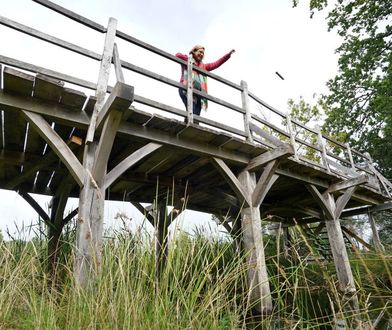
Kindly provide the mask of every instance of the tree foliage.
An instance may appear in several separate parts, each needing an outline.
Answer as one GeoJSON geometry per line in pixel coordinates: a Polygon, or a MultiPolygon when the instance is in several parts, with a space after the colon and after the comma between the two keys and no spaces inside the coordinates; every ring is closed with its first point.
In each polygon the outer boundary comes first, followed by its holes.
{"type": "MultiPolygon", "coordinates": [[[[338,0],[328,14],[327,18],[329,30],[336,30],[343,41],[337,51],[339,58],[338,64],[339,70],[338,75],[327,83],[330,92],[323,97],[327,105],[326,110],[327,119],[324,125],[325,130],[339,136],[343,132],[347,142],[353,144],[362,151],[368,151],[373,157],[381,171],[387,176],[392,178],[392,153],[388,151],[392,149],[392,6],[392,1],[360,0],[338,0]]],[[[316,11],[327,8],[327,0],[310,0],[310,10],[312,16],[316,11]]],[[[293,5],[297,6],[298,0],[293,0],[293,5]]]]}

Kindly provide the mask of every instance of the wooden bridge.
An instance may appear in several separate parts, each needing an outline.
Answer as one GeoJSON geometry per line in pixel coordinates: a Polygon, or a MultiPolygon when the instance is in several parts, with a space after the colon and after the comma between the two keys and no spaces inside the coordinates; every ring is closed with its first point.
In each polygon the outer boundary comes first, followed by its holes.
{"type": "Polygon", "coordinates": [[[0,99],[1,121],[0,188],[18,191],[47,223],[50,237],[49,255],[55,258],[57,244],[64,224],[78,214],[78,220],[75,277],[81,285],[87,284],[100,264],[104,199],[131,202],[157,227],[157,255],[164,260],[167,226],[184,208],[215,214],[233,235],[240,235],[251,266],[248,277],[251,299],[261,300],[260,311],[268,313],[272,307],[261,233],[261,219],[288,224],[298,223],[325,222],[341,288],[355,294],[355,289],[339,219],[349,216],[390,207],[392,185],[373,167],[370,155],[364,154],[323,134],[320,130],[308,127],[270,106],[249,91],[246,83],[236,84],[214,74],[194,68],[238,95],[239,106],[188,87],[188,96],[199,95],[225,108],[225,117],[235,113],[244,119],[235,127],[194,115],[191,108],[184,110],[156,101],[152,90],[150,98],[139,96],[137,81],[124,81],[123,70],[128,70],[176,89],[183,87],[180,83],[120,58],[121,51],[115,43],[117,39],[128,42],[156,55],[159,61],[191,66],[170,54],[118,30],[115,19],[110,19],[107,28],[46,0],[35,1],[106,36],[103,53],[99,54],[3,17],[0,21],[5,26],[99,62],[100,68],[98,83],[85,80],[1,55],[1,84],[0,99]],[[47,214],[32,198],[31,193],[52,195],[51,213],[47,214]],[[79,197],[79,208],[65,216],[64,211],[68,197],[79,197]],[[108,85],[110,71],[115,73],[117,82],[114,87],[108,85]],[[277,120],[264,120],[260,114],[269,112],[277,120]],[[78,86],[92,90],[94,95],[85,95],[78,86]],[[171,214],[167,214],[167,206],[175,206],[171,214]],[[141,203],[149,203],[154,207],[144,208],[141,203]]]}

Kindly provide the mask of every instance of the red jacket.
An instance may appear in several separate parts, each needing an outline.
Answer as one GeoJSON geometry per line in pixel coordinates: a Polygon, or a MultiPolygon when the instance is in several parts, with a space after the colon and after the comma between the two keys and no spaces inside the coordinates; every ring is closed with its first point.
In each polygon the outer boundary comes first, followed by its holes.
{"type": "MultiPolygon", "coordinates": [[[[217,68],[227,61],[231,56],[231,53],[228,53],[216,61],[211,63],[207,63],[205,64],[202,62],[195,62],[194,64],[198,67],[207,71],[211,71],[217,68]]],[[[175,56],[185,61],[188,61],[188,55],[179,53],[178,52],[175,56]]],[[[180,82],[184,84],[184,74],[185,66],[181,64],[181,77],[180,82]]]]}

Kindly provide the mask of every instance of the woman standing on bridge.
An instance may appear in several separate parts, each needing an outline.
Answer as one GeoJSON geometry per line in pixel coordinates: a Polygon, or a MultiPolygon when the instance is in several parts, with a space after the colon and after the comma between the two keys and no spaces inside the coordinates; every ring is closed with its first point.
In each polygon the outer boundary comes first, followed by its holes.
{"type": "MultiPolygon", "coordinates": [[[[233,49],[228,53],[221,58],[214,62],[205,64],[202,62],[204,55],[205,48],[200,45],[195,45],[188,54],[192,55],[193,65],[207,71],[211,71],[217,68],[227,61],[236,50],[233,49]]],[[[193,71],[193,88],[203,92],[207,93],[207,77],[196,71],[193,71]]],[[[180,88],[179,90],[179,94],[186,108],[187,108],[187,95],[186,88],[188,80],[188,76],[187,67],[181,64],[181,78],[180,82],[185,86],[185,90],[180,88]]],[[[201,109],[206,110],[208,105],[207,99],[194,95],[193,98],[193,114],[200,115],[201,109]]],[[[177,53],[175,56],[185,61],[188,61],[188,55],[177,53]]]]}

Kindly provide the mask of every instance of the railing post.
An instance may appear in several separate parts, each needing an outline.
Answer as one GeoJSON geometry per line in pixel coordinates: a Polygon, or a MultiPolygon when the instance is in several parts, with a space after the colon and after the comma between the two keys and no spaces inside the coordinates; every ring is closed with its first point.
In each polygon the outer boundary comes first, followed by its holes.
{"type": "Polygon", "coordinates": [[[192,54],[189,54],[189,56],[187,66],[188,77],[187,80],[187,123],[193,123],[193,75],[192,54]]]}
{"type": "Polygon", "coordinates": [[[368,218],[371,226],[373,242],[375,248],[377,252],[384,252],[385,250],[384,246],[383,246],[378,234],[378,232],[374,219],[372,212],[369,209],[368,212],[368,218]]]}
{"type": "Polygon", "coordinates": [[[293,148],[294,153],[294,157],[297,161],[299,157],[297,153],[295,136],[293,128],[290,114],[288,114],[286,115],[287,127],[288,132],[290,135],[290,142],[293,148]]]}
{"type": "Polygon", "coordinates": [[[352,154],[351,149],[348,143],[345,143],[346,148],[348,153],[349,158],[352,169],[355,170],[355,165],[352,154]]]}
{"type": "Polygon", "coordinates": [[[326,145],[322,135],[321,130],[319,125],[316,125],[315,129],[316,129],[318,135],[317,138],[317,143],[318,145],[321,149],[321,156],[324,167],[326,168],[329,173],[331,172],[327,159],[326,145]]]}
{"type": "Polygon", "coordinates": [[[241,79],[241,83],[242,93],[241,91],[242,106],[245,111],[244,118],[244,128],[246,136],[247,141],[252,142],[253,142],[253,138],[251,133],[250,126],[251,117],[250,110],[249,101],[248,86],[246,82],[242,80],[241,79]]]}

